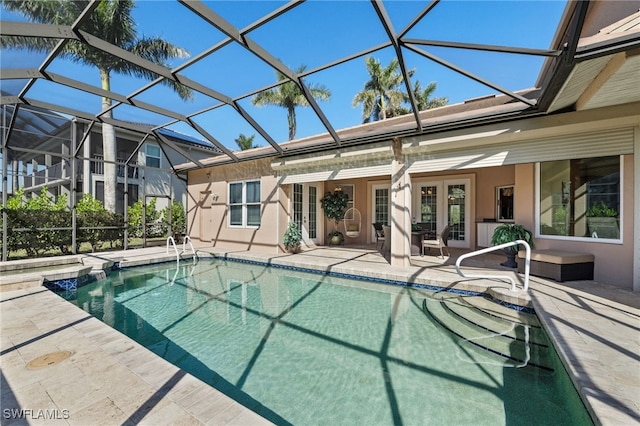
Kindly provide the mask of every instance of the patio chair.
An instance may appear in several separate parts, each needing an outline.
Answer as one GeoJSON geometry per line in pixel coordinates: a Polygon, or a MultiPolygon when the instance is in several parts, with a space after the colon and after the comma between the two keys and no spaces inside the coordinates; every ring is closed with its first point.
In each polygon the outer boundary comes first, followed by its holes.
{"type": "Polygon", "coordinates": [[[421,255],[424,256],[424,249],[438,248],[440,251],[440,255],[444,260],[443,248],[445,248],[449,257],[450,253],[447,246],[449,234],[449,226],[447,226],[443,229],[442,233],[437,235],[435,239],[422,239],[422,251],[421,255]]]}
{"type": "Polygon", "coordinates": [[[371,224],[374,228],[376,239],[376,249],[377,247],[378,242],[381,242],[381,248],[384,243],[385,239],[385,236],[382,223],[375,223],[371,224]]]}

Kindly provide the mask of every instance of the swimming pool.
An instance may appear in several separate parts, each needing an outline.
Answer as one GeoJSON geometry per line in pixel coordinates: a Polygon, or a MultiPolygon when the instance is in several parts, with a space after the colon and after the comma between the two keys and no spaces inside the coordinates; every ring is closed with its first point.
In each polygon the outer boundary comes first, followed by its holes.
{"type": "Polygon", "coordinates": [[[511,311],[476,296],[441,293],[431,290],[388,285],[209,258],[193,264],[164,264],[113,272],[107,279],[78,288],[72,299],[78,306],[195,376],[277,424],[590,424],[590,419],[566,373],[533,315],[511,311]]]}

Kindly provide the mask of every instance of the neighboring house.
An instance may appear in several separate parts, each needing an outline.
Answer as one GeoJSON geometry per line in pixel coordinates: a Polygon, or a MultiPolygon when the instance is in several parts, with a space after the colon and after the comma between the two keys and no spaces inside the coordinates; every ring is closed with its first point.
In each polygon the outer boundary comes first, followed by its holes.
{"type": "MultiPolygon", "coordinates": [[[[217,246],[237,250],[283,251],[283,235],[289,221],[299,223],[306,247],[327,243],[327,233],[335,225],[325,220],[319,202],[325,192],[338,188],[350,194],[350,201],[362,214],[361,232],[355,238],[346,238],[346,244],[366,244],[377,241],[372,223],[381,222],[390,226],[390,257],[392,266],[408,266],[412,254],[411,223],[420,222],[436,231],[451,226],[449,246],[470,249],[489,245],[489,238],[496,221],[512,221],[523,225],[534,233],[536,247],[592,253],[595,257],[595,280],[626,288],[640,289],[640,201],[638,195],[640,159],[640,55],[635,50],[626,51],[624,44],[640,36],[640,13],[620,15],[620,10],[630,6],[623,2],[603,2],[588,10],[575,59],[570,65],[550,59],[543,68],[536,89],[522,90],[518,95],[535,101],[536,109],[506,96],[491,96],[420,113],[421,128],[416,130],[412,114],[337,132],[343,144],[337,148],[328,134],[282,144],[285,155],[269,154],[269,147],[247,151],[238,163],[222,156],[202,161],[206,168],[186,163],[177,169],[188,172],[189,235],[217,246]],[[617,213],[612,231],[593,229],[589,212],[602,203],[617,213]]],[[[551,47],[562,48],[567,42],[571,16],[567,14],[551,47]]]]}
{"type": "MultiPolygon", "coordinates": [[[[102,153],[102,136],[99,125],[92,127],[90,133],[83,138],[88,128],[88,123],[38,108],[22,106],[10,137],[7,152],[10,160],[7,171],[9,195],[22,186],[26,193],[38,195],[43,187],[55,198],[62,194],[70,194],[74,174],[72,158],[75,151],[75,184],[79,200],[85,192],[91,194],[97,199],[104,202],[104,165],[102,153]]],[[[173,166],[190,158],[198,160],[216,155],[220,151],[211,144],[164,128],[157,130],[158,139],[152,134],[146,138],[139,132],[116,128],[118,187],[116,197],[116,212],[123,213],[125,202],[125,184],[127,189],[127,205],[131,206],[144,196],[157,198],[156,207],[161,209],[168,205],[168,199],[176,200],[183,205],[187,205],[186,177],[174,173],[173,166]]],[[[11,117],[13,106],[7,106],[2,108],[4,118],[11,117]]],[[[141,126],[150,131],[152,126],[141,126]]]]}
{"type": "MultiPolygon", "coordinates": [[[[117,147],[117,160],[119,164],[117,168],[118,184],[116,196],[116,212],[122,212],[125,198],[124,189],[126,183],[128,203],[129,207],[143,197],[156,198],[156,205],[159,210],[165,207],[170,199],[176,200],[186,206],[187,201],[186,176],[174,174],[173,166],[186,160],[184,155],[166,144],[173,143],[190,156],[198,160],[210,157],[219,153],[215,147],[207,142],[163,128],[157,130],[163,139],[159,140],[153,137],[147,138],[141,146],[141,134],[121,129],[116,131],[117,147]],[[134,164],[138,167],[124,167],[128,159],[130,165],[134,164]],[[125,179],[125,168],[128,172],[125,179]]],[[[93,130],[83,147],[84,152],[83,157],[92,159],[83,161],[83,169],[89,168],[90,173],[81,173],[83,193],[93,193],[94,197],[104,202],[104,166],[102,152],[102,133],[93,130]]]]}

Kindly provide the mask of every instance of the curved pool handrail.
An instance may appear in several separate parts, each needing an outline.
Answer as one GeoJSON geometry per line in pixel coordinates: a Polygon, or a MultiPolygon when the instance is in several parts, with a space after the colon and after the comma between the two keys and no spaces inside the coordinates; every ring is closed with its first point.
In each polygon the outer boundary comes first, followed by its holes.
{"type": "Polygon", "coordinates": [[[194,262],[197,258],[197,254],[192,243],[192,240],[190,236],[186,235],[183,240],[183,244],[182,253],[185,253],[186,251],[186,243],[188,242],[189,245],[193,254],[194,260],[194,262]]]}
{"type": "Polygon", "coordinates": [[[528,291],[530,265],[531,249],[529,244],[523,240],[514,241],[486,248],[461,255],[457,260],[455,265],[457,273],[464,278],[480,278],[507,279],[511,281],[511,291],[516,291],[516,282],[510,275],[490,275],[468,274],[466,275],[461,271],[460,266],[461,262],[465,259],[471,257],[512,246],[523,245],[526,251],[525,264],[525,277],[523,287],[523,291],[528,291]]]}
{"type": "Polygon", "coordinates": [[[169,245],[170,243],[173,245],[176,255],[176,260],[179,264],[180,257],[180,253],[179,253],[176,245],[175,240],[172,236],[170,236],[167,238],[166,245],[166,252],[168,255],[169,251],[169,245]]]}

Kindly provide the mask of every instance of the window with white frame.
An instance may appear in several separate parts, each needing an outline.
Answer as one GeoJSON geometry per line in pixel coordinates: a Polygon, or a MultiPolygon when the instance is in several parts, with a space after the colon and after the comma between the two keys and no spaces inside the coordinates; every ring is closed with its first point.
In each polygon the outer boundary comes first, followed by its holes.
{"type": "Polygon", "coordinates": [[[145,149],[146,159],[145,165],[148,167],[160,168],[161,164],[161,151],[159,147],[151,144],[147,144],[145,149]]]}
{"type": "Polygon", "coordinates": [[[335,190],[337,191],[341,191],[347,195],[348,199],[347,205],[347,209],[355,207],[355,199],[354,184],[336,184],[335,190]]]}
{"type": "Polygon", "coordinates": [[[261,219],[260,214],[260,180],[246,181],[229,183],[229,225],[233,227],[259,227],[261,219]]]}
{"type": "Polygon", "coordinates": [[[621,179],[622,173],[620,156],[612,156],[583,159],[562,160],[539,163],[538,172],[538,204],[539,236],[578,237],[596,239],[620,240],[621,234],[620,230],[621,218],[621,179]]]}

